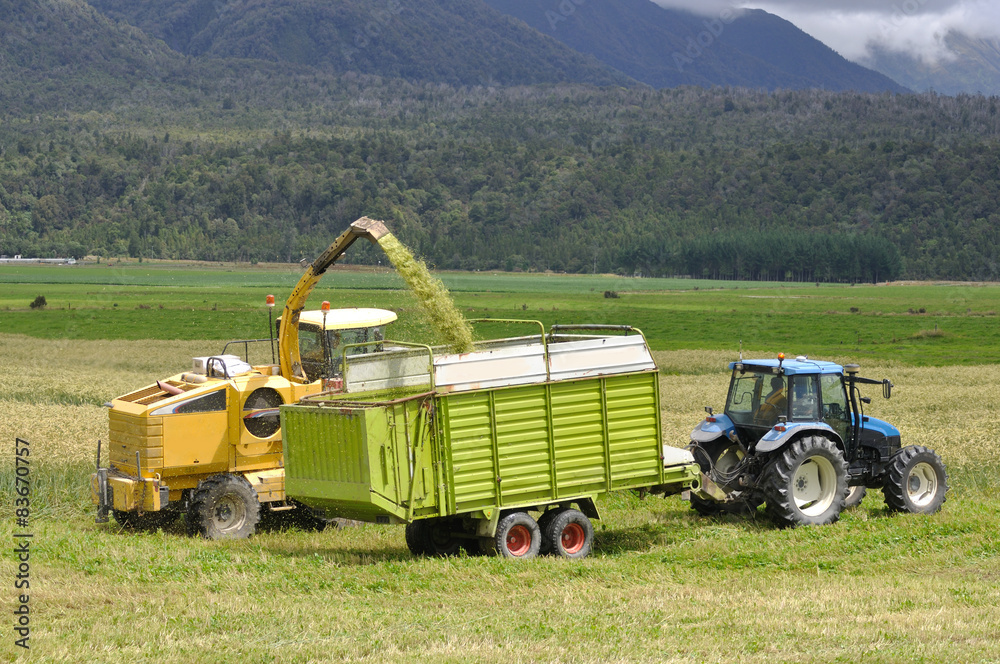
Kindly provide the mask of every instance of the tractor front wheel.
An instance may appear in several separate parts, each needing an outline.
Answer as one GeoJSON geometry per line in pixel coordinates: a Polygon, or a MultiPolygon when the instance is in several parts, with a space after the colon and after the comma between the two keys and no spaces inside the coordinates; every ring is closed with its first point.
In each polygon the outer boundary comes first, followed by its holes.
{"type": "Polygon", "coordinates": [[[908,446],[898,451],[891,457],[883,488],[885,501],[890,510],[924,514],[931,514],[938,511],[946,500],[947,482],[947,473],[941,458],[931,449],[921,446],[908,446]]]}
{"type": "Polygon", "coordinates": [[[260,519],[260,506],[257,493],[249,482],[244,477],[228,474],[220,474],[201,481],[196,489],[187,513],[188,530],[193,534],[199,534],[208,539],[244,539],[253,534],[260,519]]]}
{"type": "Polygon", "coordinates": [[[852,509],[860,505],[867,492],[867,488],[863,485],[850,486],[844,505],[844,510],[852,509]]]}
{"type": "Polygon", "coordinates": [[[777,458],[765,469],[762,481],[767,511],[772,520],[779,526],[824,525],[835,522],[841,513],[848,490],[847,483],[847,465],[841,452],[832,441],[821,436],[808,436],[794,442],[783,450],[777,458]]]}

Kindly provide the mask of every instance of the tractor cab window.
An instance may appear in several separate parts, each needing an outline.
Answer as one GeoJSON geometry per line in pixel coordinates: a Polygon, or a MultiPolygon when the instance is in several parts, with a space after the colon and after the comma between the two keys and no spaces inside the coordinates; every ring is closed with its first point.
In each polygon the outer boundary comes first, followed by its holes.
{"type": "Polygon", "coordinates": [[[736,372],[733,377],[725,411],[735,424],[747,426],[770,427],[775,424],[780,416],[787,414],[787,382],[784,376],[767,373],[742,373],[736,372]]]}
{"type": "Polygon", "coordinates": [[[819,421],[819,394],[818,375],[797,375],[792,378],[790,409],[791,419],[801,421],[819,421]]]}
{"type": "Polygon", "coordinates": [[[842,379],[839,375],[828,374],[820,376],[821,391],[823,411],[823,421],[829,425],[841,436],[844,441],[848,441],[848,434],[850,430],[850,415],[845,388],[842,379]]]}

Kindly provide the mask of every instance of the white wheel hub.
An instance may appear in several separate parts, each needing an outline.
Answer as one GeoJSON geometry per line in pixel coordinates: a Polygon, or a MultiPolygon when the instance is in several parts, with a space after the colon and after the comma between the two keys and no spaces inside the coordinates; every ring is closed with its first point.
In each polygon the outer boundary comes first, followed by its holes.
{"type": "Polygon", "coordinates": [[[837,485],[837,475],[834,466],[827,458],[815,456],[807,459],[800,464],[793,475],[791,484],[793,499],[797,508],[806,516],[813,517],[823,514],[830,506],[835,498],[837,485]]]}
{"type": "Polygon", "coordinates": [[[907,479],[905,486],[909,500],[918,507],[924,507],[932,502],[937,492],[937,475],[933,467],[929,463],[921,462],[913,467],[907,479]]]}

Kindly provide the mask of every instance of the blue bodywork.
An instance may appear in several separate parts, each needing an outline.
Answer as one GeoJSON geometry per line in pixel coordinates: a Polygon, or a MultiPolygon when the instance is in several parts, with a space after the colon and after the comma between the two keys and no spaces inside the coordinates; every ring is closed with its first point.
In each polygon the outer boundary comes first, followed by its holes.
{"type": "Polygon", "coordinates": [[[691,432],[691,439],[696,442],[710,442],[721,437],[729,437],[736,432],[734,424],[730,418],[723,414],[711,416],[716,422],[710,422],[707,418],[701,421],[697,427],[691,432]]]}

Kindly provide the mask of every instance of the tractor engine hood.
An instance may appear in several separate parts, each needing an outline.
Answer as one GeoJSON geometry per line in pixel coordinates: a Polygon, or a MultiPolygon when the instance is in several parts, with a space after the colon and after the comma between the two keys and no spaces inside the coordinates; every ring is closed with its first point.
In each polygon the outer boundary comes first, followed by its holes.
{"type": "Polygon", "coordinates": [[[901,436],[899,429],[887,422],[873,417],[866,416],[863,418],[862,429],[870,431],[874,431],[879,433],[886,437],[901,436]]]}

